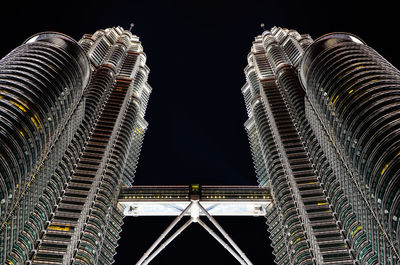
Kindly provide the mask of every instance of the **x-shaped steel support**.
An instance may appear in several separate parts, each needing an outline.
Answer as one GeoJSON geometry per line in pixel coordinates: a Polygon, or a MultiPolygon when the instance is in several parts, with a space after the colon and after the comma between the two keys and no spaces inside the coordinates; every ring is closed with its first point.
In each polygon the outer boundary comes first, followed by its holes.
{"type": "Polygon", "coordinates": [[[184,209],[180,215],[176,217],[173,221],[160,236],[144,254],[141,258],[135,265],[147,265],[152,260],[171,242],[184,230],[193,222],[197,222],[208,232],[226,249],[243,265],[253,265],[251,262],[231,238],[226,232],[219,224],[208,212],[201,204],[198,200],[192,200],[188,206],[184,209]],[[227,243],[216,233],[200,219],[200,211],[207,216],[207,217],[211,222],[228,242],[227,243]],[[163,239],[165,239],[168,234],[177,224],[190,210],[190,219],[185,223],[178,229],[160,245],[163,239]]]}

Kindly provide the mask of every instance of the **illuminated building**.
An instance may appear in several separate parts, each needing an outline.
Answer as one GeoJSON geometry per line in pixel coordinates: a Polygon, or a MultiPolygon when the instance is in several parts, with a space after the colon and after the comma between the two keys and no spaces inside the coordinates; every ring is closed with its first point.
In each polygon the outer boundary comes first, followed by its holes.
{"type": "MultiPolygon", "coordinates": [[[[146,58],[138,38],[118,26],[86,35],[78,42],[65,35],[49,32],[35,35],[0,61],[0,263],[9,264],[112,264],[124,215],[178,215],[177,222],[190,211],[190,220],[179,229],[185,229],[190,223],[197,222],[219,240],[198,217],[205,214],[213,222],[211,215],[266,215],[276,264],[399,264],[400,169],[398,92],[400,79],[399,71],[357,37],[344,33],[328,34],[314,41],[307,35],[301,35],[295,31],[276,27],[255,38],[245,71],[247,81],[242,89],[249,118],[245,124],[248,134],[258,180],[263,189],[253,187],[183,186],[131,188],[143,137],[148,125],[144,118],[149,96],[152,90],[147,81],[149,70],[145,64],[146,58]]],[[[243,264],[252,264],[236,245],[226,248],[243,264]]],[[[147,265],[161,249],[157,249],[153,254],[145,253],[139,262],[147,265]]],[[[233,242],[220,226],[215,225],[228,241],[233,242]]]]}
{"type": "Polygon", "coordinates": [[[148,69],[145,64],[146,58],[138,38],[120,27],[97,31],[92,35],[85,34],[79,43],[67,36],[57,33],[42,33],[34,36],[13,51],[0,62],[0,136],[0,174],[1,227],[0,236],[0,260],[2,264],[112,264],[124,214],[116,207],[120,186],[131,185],[144,133],[147,127],[144,115],[151,88],[147,82],[148,69]],[[131,166],[126,167],[127,160],[131,166]]]}
{"type": "Polygon", "coordinates": [[[270,186],[274,204],[270,204],[267,218],[276,264],[398,264],[399,240],[400,188],[398,131],[399,125],[398,96],[400,76],[398,70],[354,35],[342,33],[328,34],[314,41],[307,35],[301,35],[296,31],[275,27],[256,38],[248,56],[248,65],[245,69],[247,83],[242,87],[249,118],[245,125],[248,134],[257,176],[261,186],[270,186]]]}

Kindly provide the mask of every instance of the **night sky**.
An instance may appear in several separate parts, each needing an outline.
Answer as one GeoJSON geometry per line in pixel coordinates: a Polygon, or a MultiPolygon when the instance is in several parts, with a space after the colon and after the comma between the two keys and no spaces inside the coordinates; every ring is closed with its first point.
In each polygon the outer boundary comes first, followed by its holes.
{"type": "MultiPolygon", "coordinates": [[[[147,64],[150,69],[149,82],[153,89],[145,118],[150,124],[145,138],[134,183],[144,185],[165,185],[199,183],[204,184],[239,185],[257,185],[246,134],[243,125],[247,118],[241,88],[245,82],[243,70],[246,65],[246,58],[255,36],[262,33],[260,22],[268,29],[275,25],[295,29],[301,34],[308,33],[314,38],[333,31],[346,31],[357,35],[396,66],[400,66],[398,15],[398,9],[392,5],[396,1],[375,1],[374,5],[367,1],[306,1],[258,1],[221,2],[216,0],[208,2],[203,1],[196,3],[192,1],[181,2],[121,1],[52,1],[47,3],[40,1],[15,1],[6,5],[2,3],[0,20],[1,34],[0,56],[2,57],[34,33],[50,30],[64,33],[78,40],[85,33],[93,33],[98,29],[119,25],[129,29],[129,23],[134,22],[133,33],[139,36],[148,59],[147,64]]],[[[204,230],[197,224],[192,224],[150,264],[160,265],[201,264],[237,264],[236,260],[204,230]]],[[[244,217],[238,218],[218,218],[218,220],[255,265],[264,264],[274,264],[264,218],[244,217]]],[[[115,265],[134,264],[173,219],[167,218],[125,218],[115,265]]]]}

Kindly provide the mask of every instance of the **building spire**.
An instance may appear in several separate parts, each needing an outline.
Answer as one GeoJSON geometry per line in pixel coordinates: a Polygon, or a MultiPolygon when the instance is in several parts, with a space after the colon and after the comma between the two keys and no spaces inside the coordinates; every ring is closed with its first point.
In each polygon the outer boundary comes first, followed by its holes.
{"type": "Polygon", "coordinates": [[[130,23],[130,26],[129,31],[132,31],[133,26],[134,28],[134,23],[130,23]]]}

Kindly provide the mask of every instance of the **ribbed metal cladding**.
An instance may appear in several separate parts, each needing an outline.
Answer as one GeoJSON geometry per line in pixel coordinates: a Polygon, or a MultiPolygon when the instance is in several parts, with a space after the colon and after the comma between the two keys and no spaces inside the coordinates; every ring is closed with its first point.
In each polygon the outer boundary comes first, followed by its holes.
{"type": "Polygon", "coordinates": [[[378,252],[379,260],[389,264],[397,264],[398,260],[400,233],[398,219],[400,215],[400,109],[400,72],[375,51],[353,35],[342,33],[333,33],[322,37],[309,47],[301,63],[301,78],[312,107],[318,115],[318,119],[324,124],[326,132],[335,144],[337,154],[341,159],[348,172],[354,179],[357,191],[360,195],[358,199],[364,201],[371,213],[367,216],[358,216],[363,225],[368,226],[369,218],[378,223],[376,228],[379,232],[379,237],[374,236],[372,231],[368,231],[374,247],[378,252]],[[383,242],[378,238],[383,237],[383,242]]]}
{"type": "Polygon", "coordinates": [[[32,37],[0,61],[0,142],[1,146],[0,153],[0,194],[1,208],[0,215],[3,220],[9,212],[15,210],[15,205],[28,190],[34,179],[34,175],[41,169],[43,161],[59,136],[71,114],[74,110],[80,99],[82,92],[88,81],[90,72],[89,63],[85,54],[78,44],[72,39],[65,35],[51,32],[45,32],[32,37]]]}
{"type": "Polygon", "coordinates": [[[120,27],[96,31],[93,35],[85,34],[80,43],[82,47],[68,37],[57,33],[45,33],[33,37],[0,62],[0,136],[1,152],[0,161],[1,175],[0,182],[1,208],[0,257],[0,264],[112,264],[124,216],[116,204],[120,186],[132,184],[144,133],[148,125],[143,116],[152,89],[146,81],[149,70],[145,63],[146,57],[138,37],[120,27]],[[92,72],[90,84],[86,84],[92,72]]]}
{"type": "Polygon", "coordinates": [[[135,124],[133,140],[131,142],[128,156],[126,165],[124,169],[123,176],[124,174],[123,182],[124,180],[124,185],[129,186],[133,184],[136,170],[138,163],[139,156],[140,152],[143,142],[144,136],[148,126],[148,123],[142,118],[138,117],[135,124]]]}
{"type": "MultiPolygon", "coordinates": [[[[42,160],[44,155],[54,141],[55,137],[73,106],[80,97],[89,77],[89,65],[86,56],[77,43],[68,37],[57,33],[43,33],[33,37],[6,56],[0,63],[0,116],[1,143],[0,170],[1,175],[0,182],[0,200],[9,197],[18,196],[18,191],[28,183],[29,177],[42,160]]],[[[3,201],[1,212],[2,218],[7,211],[3,201]]]]}
{"type": "Polygon", "coordinates": [[[274,138],[274,134],[271,129],[268,118],[265,112],[263,104],[260,100],[256,100],[254,104],[254,116],[258,129],[260,142],[264,156],[264,163],[266,164],[272,191],[278,214],[277,224],[272,223],[268,223],[271,227],[269,230],[271,234],[272,245],[274,249],[273,253],[276,257],[275,262],[278,264],[285,264],[289,262],[292,264],[312,264],[312,257],[308,246],[306,240],[299,216],[296,211],[297,205],[293,197],[292,191],[293,187],[288,180],[280,154],[274,138]],[[281,241],[279,237],[283,237],[281,241]]]}
{"type": "Polygon", "coordinates": [[[117,204],[117,199],[121,185],[129,185],[133,182],[136,165],[147,124],[143,116],[151,89],[147,82],[147,77],[149,70],[145,64],[146,57],[137,37],[119,27],[96,31],[93,35],[85,35],[80,42],[88,54],[93,72],[91,81],[84,93],[84,118],[72,142],[52,178],[56,187],[54,195],[49,197],[49,201],[38,214],[44,213],[44,224],[33,219],[29,221],[16,245],[6,260],[11,264],[19,264],[24,261],[35,265],[50,264],[112,264],[124,217],[117,204]],[[136,164],[127,166],[131,161],[136,164]]]}
{"type": "Polygon", "coordinates": [[[249,65],[245,69],[247,83],[242,89],[249,118],[245,124],[248,134],[257,175],[260,184],[269,185],[274,199],[266,216],[277,264],[356,264],[363,256],[365,264],[377,264],[377,256],[366,237],[365,228],[360,225],[335,173],[324,153],[325,149],[321,147],[306,114],[305,94],[298,76],[299,65],[306,48],[313,42],[309,35],[301,35],[295,31],[275,27],[270,31],[265,31],[262,35],[255,38],[248,60],[249,65]],[[263,167],[259,165],[262,160],[267,174],[261,175],[263,167]]]}
{"type": "Polygon", "coordinates": [[[82,118],[83,106],[81,99],[82,93],[88,82],[90,74],[89,62],[83,50],[74,40],[63,34],[52,32],[45,32],[33,36],[0,61],[0,199],[0,216],[1,220],[0,241],[0,261],[4,260],[5,255],[10,251],[19,233],[24,227],[24,223],[32,212],[40,197],[45,191],[45,186],[66,149],[82,118]]]}

